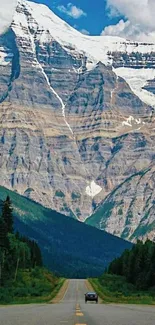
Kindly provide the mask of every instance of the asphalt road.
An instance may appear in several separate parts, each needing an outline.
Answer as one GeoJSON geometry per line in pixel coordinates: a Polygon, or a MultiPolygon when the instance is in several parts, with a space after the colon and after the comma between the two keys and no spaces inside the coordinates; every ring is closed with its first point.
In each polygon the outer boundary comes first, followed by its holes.
{"type": "Polygon", "coordinates": [[[111,305],[97,304],[92,302],[85,304],[84,299],[84,293],[88,291],[83,280],[70,280],[68,289],[63,299],[59,304],[46,304],[28,305],[16,306],[0,307],[0,325],[155,325],[155,307],[128,305],[111,305]]]}

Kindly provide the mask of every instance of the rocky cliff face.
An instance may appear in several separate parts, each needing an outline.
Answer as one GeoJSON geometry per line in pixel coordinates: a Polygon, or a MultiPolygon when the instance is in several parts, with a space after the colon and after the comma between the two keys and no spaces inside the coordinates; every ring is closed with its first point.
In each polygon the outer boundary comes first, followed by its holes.
{"type": "Polygon", "coordinates": [[[154,188],[155,128],[154,110],[155,104],[154,86],[155,74],[154,66],[155,58],[155,44],[130,43],[123,39],[102,37],[90,37],[80,34],[57,17],[46,6],[20,0],[18,4],[15,16],[11,28],[5,35],[0,37],[0,185],[4,186],[56,210],[83,221],[92,215],[101,206],[107,207],[107,201],[112,200],[112,208],[108,214],[109,208],[103,210],[105,215],[100,214],[100,220],[94,215],[93,224],[125,238],[133,239],[137,236],[142,237],[141,226],[145,217],[145,223],[147,230],[143,237],[149,236],[152,238],[154,211],[153,207],[155,198],[154,188]]]}

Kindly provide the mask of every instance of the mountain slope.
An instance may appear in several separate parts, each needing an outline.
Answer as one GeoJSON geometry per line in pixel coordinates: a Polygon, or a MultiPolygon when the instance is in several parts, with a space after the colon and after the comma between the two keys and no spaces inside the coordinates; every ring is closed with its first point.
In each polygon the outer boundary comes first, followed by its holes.
{"type": "MultiPolygon", "coordinates": [[[[154,189],[152,183],[154,179],[154,165],[155,149],[154,86],[155,44],[133,43],[128,40],[112,37],[90,37],[80,34],[55,15],[45,6],[23,0],[19,0],[11,29],[0,38],[0,169],[1,175],[0,184],[57,211],[85,222],[105,200],[105,198],[122,184],[128,184],[127,180],[133,175],[151,167],[151,174],[149,180],[150,188],[151,206],[154,201],[154,189]]],[[[132,237],[132,233],[139,225],[144,216],[142,210],[137,218],[138,205],[137,200],[132,204],[135,189],[135,184],[131,183],[131,193],[127,192],[121,217],[117,214],[117,209],[113,209],[113,220],[121,220],[123,233],[126,220],[126,206],[133,205],[133,216],[130,230],[126,238],[132,237]]],[[[143,208],[147,203],[147,183],[139,189],[143,208]]],[[[118,228],[114,229],[111,223],[106,228],[109,232],[121,234],[118,228]]],[[[147,217],[148,223],[151,216],[149,211],[147,217]]],[[[148,230],[146,236],[152,236],[148,230]]]]}
{"type": "Polygon", "coordinates": [[[137,237],[138,239],[145,240],[149,233],[149,238],[153,241],[155,241],[155,234],[154,230],[155,226],[154,211],[154,206],[155,184],[154,182],[155,170],[154,166],[150,166],[150,168],[146,169],[134,174],[127,179],[108,195],[102,204],[98,208],[96,212],[87,220],[87,224],[97,227],[98,229],[105,230],[118,236],[122,238],[127,238],[131,241],[137,241],[137,237]],[[135,220],[135,214],[136,216],[136,223],[135,220]],[[116,218],[115,216],[119,216],[116,218]]]}
{"type": "Polygon", "coordinates": [[[42,250],[45,264],[53,271],[67,277],[83,277],[100,275],[111,260],[122,253],[124,249],[131,247],[131,244],[125,241],[111,235],[105,232],[103,232],[67,217],[49,209],[47,209],[36,203],[30,200],[8,190],[0,186],[0,200],[4,200],[8,194],[12,201],[13,210],[16,230],[18,230],[24,235],[37,241],[42,250]]]}

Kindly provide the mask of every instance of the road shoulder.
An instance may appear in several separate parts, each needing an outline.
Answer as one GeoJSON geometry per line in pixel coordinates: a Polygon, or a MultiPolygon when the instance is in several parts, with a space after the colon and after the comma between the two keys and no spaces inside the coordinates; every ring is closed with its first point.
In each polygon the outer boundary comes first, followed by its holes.
{"type": "Polygon", "coordinates": [[[65,280],[64,283],[55,297],[51,300],[50,301],[49,303],[56,304],[61,302],[61,299],[62,301],[68,289],[69,284],[69,280],[65,280]]]}

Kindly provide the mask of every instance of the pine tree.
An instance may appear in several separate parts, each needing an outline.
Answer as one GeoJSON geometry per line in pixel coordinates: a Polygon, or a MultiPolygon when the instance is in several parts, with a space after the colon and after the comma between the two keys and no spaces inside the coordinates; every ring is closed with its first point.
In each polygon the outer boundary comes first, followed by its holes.
{"type": "Polygon", "coordinates": [[[13,217],[12,212],[11,201],[9,196],[8,195],[5,201],[3,201],[2,208],[2,219],[5,224],[6,228],[6,232],[9,233],[13,233],[13,217]]]}
{"type": "Polygon", "coordinates": [[[7,232],[6,225],[1,217],[0,218],[0,247],[4,247],[6,246],[7,238],[7,232]]]}
{"type": "Polygon", "coordinates": [[[137,244],[134,245],[131,250],[127,251],[124,252],[121,257],[118,258],[111,262],[108,269],[108,273],[125,276],[127,281],[135,285],[138,290],[146,290],[150,288],[155,286],[155,243],[150,241],[151,240],[148,240],[144,243],[140,241],[137,241],[137,244]]]}
{"type": "Polygon", "coordinates": [[[8,240],[7,235],[6,226],[2,218],[0,216],[0,286],[2,285],[3,279],[3,273],[5,257],[6,245],[8,244],[8,240]]]}

